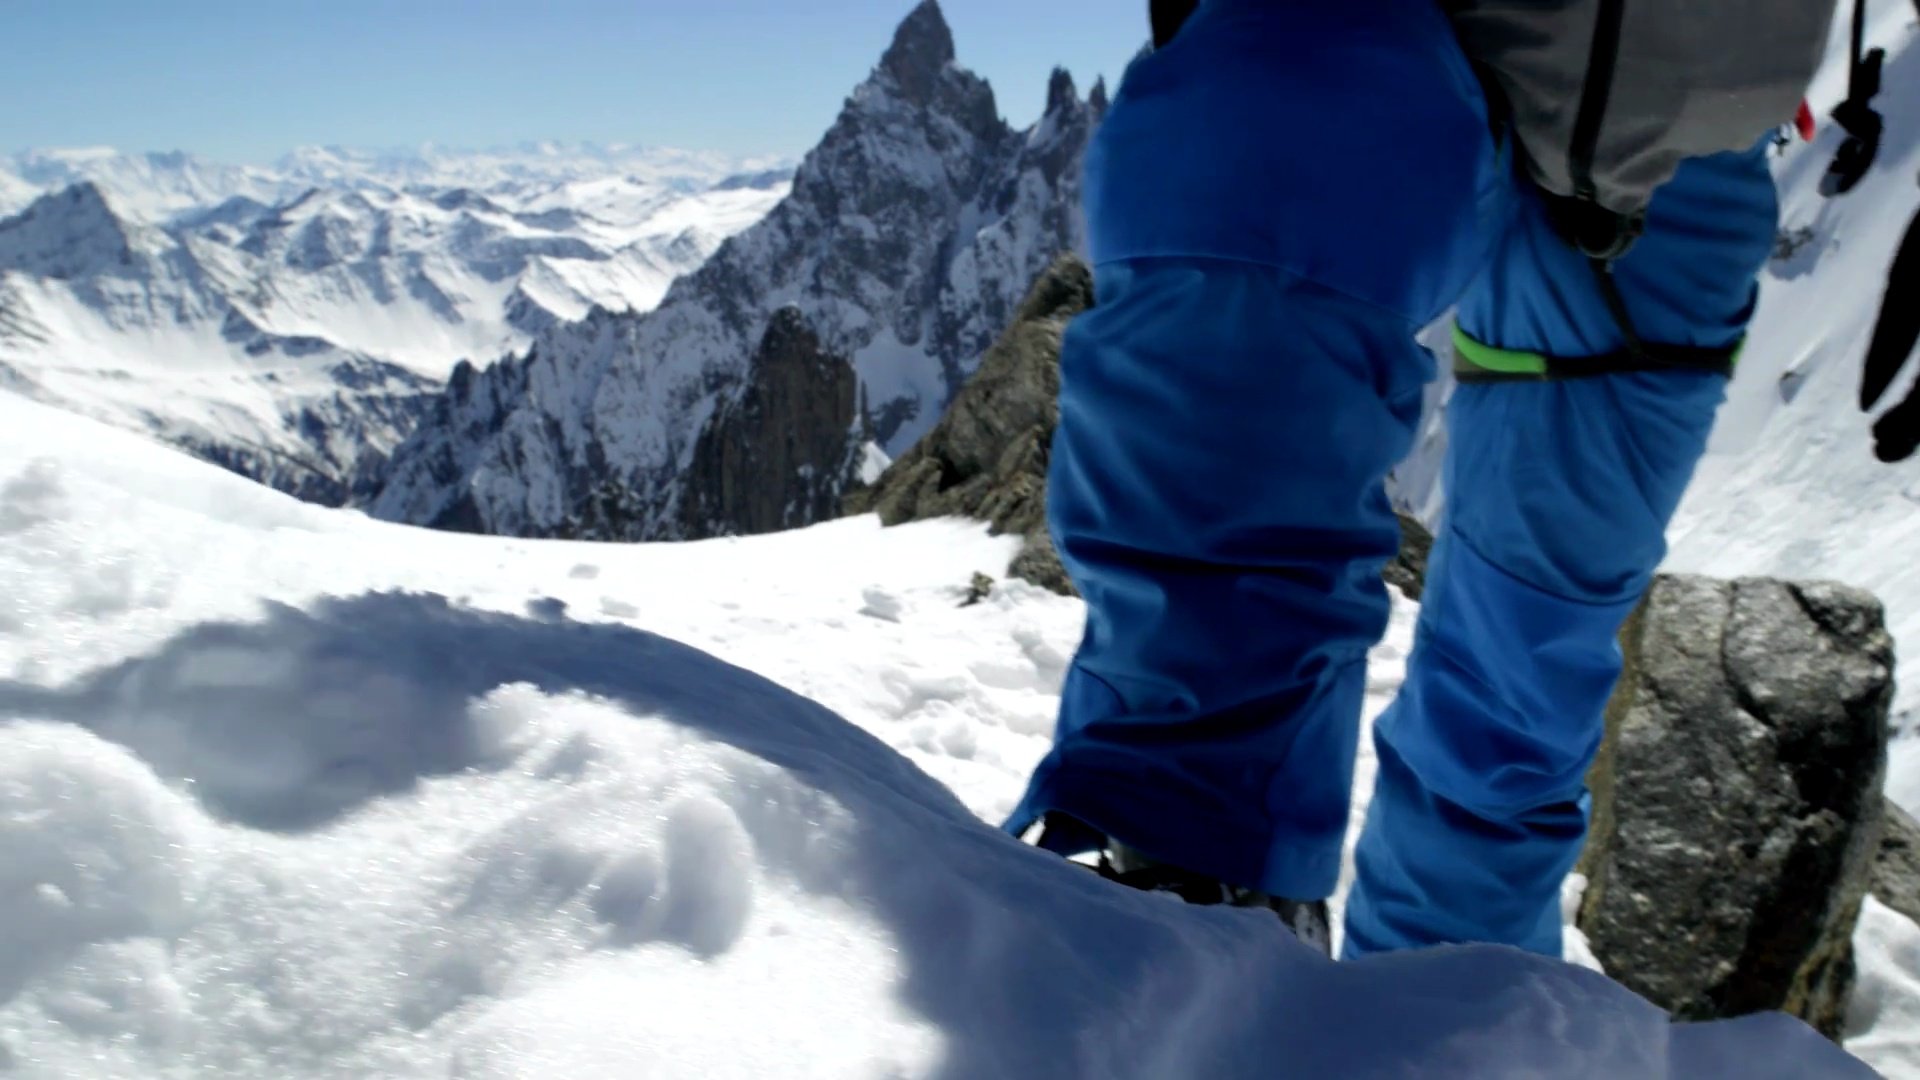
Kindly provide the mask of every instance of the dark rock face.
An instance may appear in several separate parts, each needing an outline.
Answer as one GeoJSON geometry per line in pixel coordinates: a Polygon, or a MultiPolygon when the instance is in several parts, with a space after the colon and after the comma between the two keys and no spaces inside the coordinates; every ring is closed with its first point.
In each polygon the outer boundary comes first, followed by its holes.
{"type": "Polygon", "coordinates": [[[1870,891],[1882,903],[1911,919],[1920,921],[1920,824],[1890,799],[1885,806],[1884,830],[1873,868],[1870,891]]]}
{"type": "Polygon", "coordinates": [[[753,360],[744,391],[719,409],[707,423],[696,445],[681,505],[687,535],[772,532],[834,517],[857,464],[856,375],[845,358],[827,353],[799,310],[791,307],[776,312],[753,360]]]}
{"type": "Polygon", "coordinates": [[[1616,740],[1595,771],[1595,824],[1584,864],[1591,881],[1578,921],[1610,975],[1687,1020],[1783,1009],[1837,1037],[1853,975],[1851,936],[1880,843],[1892,651],[1881,608],[1872,596],[1837,585],[1672,577],[1658,580],[1629,635],[1629,664],[1612,710],[1616,740]]]}
{"type": "Polygon", "coordinates": [[[886,525],[943,516],[969,516],[989,521],[996,532],[1022,534],[1028,541],[1009,573],[1066,594],[1072,590],[1045,530],[1045,485],[1050,443],[1058,420],[1059,358],[1062,336],[1072,318],[1091,306],[1093,287],[1090,269],[1076,256],[1062,256],[1038,278],[1010,326],[983,358],[978,370],[955,397],[945,416],[919,443],[891,465],[872,487],[850,494],[845,508],[850,513],[877,512],[886,525]]]}
{"type": "Polygon", "coordinates": [[[1384,567],[1382,575],[1387,583],[1398,588],[1410,599],[1419,601],[1423,594],[1425,573],[1434,539],[1431,533],[1418,520],[1404,513],[1396,513],[1401,532],[1401,540],[1397,555],[1384,567]]]}

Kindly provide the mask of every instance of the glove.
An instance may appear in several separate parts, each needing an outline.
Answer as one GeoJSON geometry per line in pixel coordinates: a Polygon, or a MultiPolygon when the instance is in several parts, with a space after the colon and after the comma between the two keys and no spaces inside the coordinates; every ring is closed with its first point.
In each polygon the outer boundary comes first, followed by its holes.
{"type": "MultiPolygon", "coordinates": [[[[1859,405],[1864,412],[1872,409],[1890,388],[1920,342],[1920,213],[1916,213],[1892,264],[1879,317],[1866,358],[1859,405]]],[[[1879,418],[1874,425],[1875,455],[1885,463],[1906,460],[1920,445],[1920,383],[1903,400],[1879,418]]]]}

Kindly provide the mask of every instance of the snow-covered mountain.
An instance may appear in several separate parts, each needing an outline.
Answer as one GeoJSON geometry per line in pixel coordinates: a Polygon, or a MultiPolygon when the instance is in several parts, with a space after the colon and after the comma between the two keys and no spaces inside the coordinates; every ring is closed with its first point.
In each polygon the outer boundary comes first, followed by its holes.
{"type": "Polygon", "coordinates": [[[740,173],[718,156],[550,149],[519,154],[382,157],[333,152],[281,171],[217,167],[184,155],[122,155],[99,151],[28,154],[13,160],[25,186],[73,180],[0,223],[0,380],[29,395],[156,435],[291,493],[331,504],[367,497],[380,485],[389,451],[412,429],[431,392],[460,361],[484,362],[525,347],[534,335],[600,307],[616,311],[649,310],[675,278],[698,267],[733,233],[759,219],[786,193],[791,178],[777,168],[740,173]],[[467,179],[485,187],[435,187],[429,181],[467,179]]]}
{"type": "Polygon", "coordinates": [[[1035,276],[1062,250],[1081,246],[1078,169],[1089,134],[1106,106],[1104,86],[1082,100],[1066,72],[1055,72],[1044,117],[1024,132],[1001,120],[990,86],[956,62],[951,34],[935,0],[926,0],[907,17],[872,75],[852,92],[834,125],[798,168],[791,195],[762,221],[729,241],[698,272],[678,281],[651,314],[595,317],[540,333],[526,353],[484,371],[460,373],[419,431],[396,452],[393,478],[371,507],[380,518],[527,536],[569,535],[632,539],[698,535],[731,527],[683,513],[688,469],[703,429],[749,384],[750,361],[773,313],[791,305],[830,352],[851,359],[875,436],[891,449],[909,445],[934,423],[949,398],[1008,320],[1035,276]]]}
{"type": "Polygon", "coordinates": [[[19,216],[0,222],[0,386],[155,435],[229,468],[305,498],[337,504],[378,481],[387,452],[412,427],[435,380],[366,351],[286,325],[273,286],[252,273],[243,253],[188,235],[179,235],[119,213],[101,188],[84,183],[38,200],[19,216]]]}

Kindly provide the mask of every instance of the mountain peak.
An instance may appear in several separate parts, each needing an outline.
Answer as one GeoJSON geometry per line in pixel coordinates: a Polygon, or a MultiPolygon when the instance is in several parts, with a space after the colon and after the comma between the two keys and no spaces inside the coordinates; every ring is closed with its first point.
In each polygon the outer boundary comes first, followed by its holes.
{"type": "Polygon", "coordinates": [[[38,198],[16,217],[0,221],[0,269],[15,269],[59,279],[69,279],[100,271],[133,265],[133,231],[100,186],[91,181],[82,181],[38,198]]]}
{"type": "Polygon", "coordinates": [[[1055,66],[1050,76],[1045,114],[1057,114],[1076,107],[1080,104],[1076,83],[1070,72],[1064,67],[1055,66]]]}
{"type": "Polygon", "coordinates": [[[957,59],[951,31],[936,0],[922,0],[898,27],[893,40],[880,62],[881,69],[889,74],[916,99],[930,98],[942,70],[957,59]]]}
{"type": "Polygon", "coordinates": [[[62,228],[78,233],[110,231],[122,235],[127,229],[125,219],[102,186],[91,180],[82,180],[40,196],[13,220],[21,223],[31,219],[49,223],[57,222],[62,228]]]}

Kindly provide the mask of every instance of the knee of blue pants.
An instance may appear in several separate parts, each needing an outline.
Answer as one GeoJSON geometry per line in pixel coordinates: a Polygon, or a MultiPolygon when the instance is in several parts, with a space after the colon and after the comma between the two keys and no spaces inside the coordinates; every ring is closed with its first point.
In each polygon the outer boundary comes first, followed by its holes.
{"type": "Polygon", "coordinates": [[[1461,384],[1448,403],[1449,446],[1443,482],[1448,497],[1443,529],[1487,562],[1534,589],[1583,605],[1630,604],[1642,594],[1666,552],[1665,531],[1703,454],[1726,387],[1725,377],[1704,372],[1646,372],[1548,382],[1461,384]]]}

